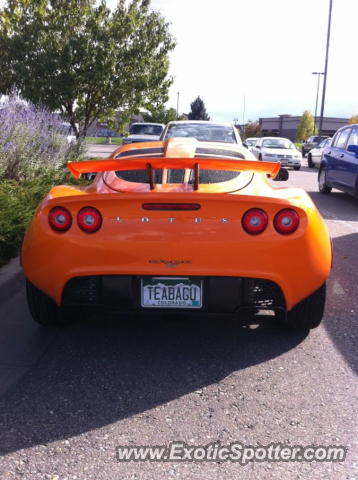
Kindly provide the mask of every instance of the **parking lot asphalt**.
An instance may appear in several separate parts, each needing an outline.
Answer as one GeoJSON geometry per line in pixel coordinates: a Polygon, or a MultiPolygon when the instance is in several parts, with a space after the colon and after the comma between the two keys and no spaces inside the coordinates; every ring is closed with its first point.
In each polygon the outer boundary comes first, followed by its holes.
{"type": "Polygon", "coordinates": [[[287,332],[270,323],[250,328],[220,319],[206,321],[147,322],[124,318],[91,316],[65,329],[47,329],[36,326],[32,321],[26,305],[24,288],[20,288],[0,306],[0,454],[0,479],[101,480],[242,479],[315,479],[354,480],[358,478],[357,412],[358,381],[357,329],[358,325],[358,201],[336,190],[327,196],[319,194],[317,188],[317,171],[304,167],[301,171],[291,172],[288,184],[304,188],[312,197],[327,222],[334,245],[334,267],[328,283],[328,296],[323,325],[307,334],[287,332]],[[250,445],[282,442],[293,445],[345,445],[348,449],[347,459],[341,463],[313,462],[254,463],[244,466],[229,462],[187,462],[117,463],[114,448],[119,445],[166,445],[179,439],[191,445],[205,445],[213,441],[228,444],[235,441],[250,445]]]}

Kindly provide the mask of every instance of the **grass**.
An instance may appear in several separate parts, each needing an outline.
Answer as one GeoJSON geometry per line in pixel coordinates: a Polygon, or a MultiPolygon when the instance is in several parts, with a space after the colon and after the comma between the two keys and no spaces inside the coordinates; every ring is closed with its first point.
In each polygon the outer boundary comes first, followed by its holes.
{"type": "MultiPolygon", "coordinates": [[[[107,137],[86,137],[85,139],[85,143],[90,144],[107,144],[107,137]]],[[[123,140],[121,137],[111,137],[111,144],[117,145],[121,145],[123,140]]]]}

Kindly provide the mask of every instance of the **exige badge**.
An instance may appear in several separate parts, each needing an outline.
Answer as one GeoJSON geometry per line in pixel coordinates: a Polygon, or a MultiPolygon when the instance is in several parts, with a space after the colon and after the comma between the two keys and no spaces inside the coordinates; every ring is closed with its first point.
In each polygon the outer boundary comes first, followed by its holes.
{"type": "Polygon", "coordinates": [[[168,259],[170,260],[164,259],[150,259],[149,262],[151,264],[163,264],[168,268],[174,268],[180,264],[192,264],[192,260],[174,260],[168,259]]]}

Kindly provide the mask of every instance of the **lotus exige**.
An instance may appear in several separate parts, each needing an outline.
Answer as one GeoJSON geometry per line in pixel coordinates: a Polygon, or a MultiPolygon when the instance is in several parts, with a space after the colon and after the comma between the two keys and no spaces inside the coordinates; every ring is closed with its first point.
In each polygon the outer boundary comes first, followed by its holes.
{"type": "Polygon", "coordinates": [[[308,329],[318,326],[322,318],[325,300],[325,283],[331,268],[331,246],[327,227],[308,195],[302,189],[279,187],[268,179],[284,175],[278,162],[258,162],[248,150],[239,145],[199,142],[194,139],[172,138],[163,142],[142,143],[119,147],[108,159],[69,163],[68,168],[76,177],[91,172],[97,173],[93,183],[87,187],[59,186],[53,188],[39,206],[25,235],[22,250],[22,264],[27,280],[27,298],[33,318],[41,324],[54,325],[66,323],[84,307],[115,310],[123,314],[143,312],[187,313],[206,315],[213,313],[236,315],[269,311],[284,323],[296,328],[308,329]]]}

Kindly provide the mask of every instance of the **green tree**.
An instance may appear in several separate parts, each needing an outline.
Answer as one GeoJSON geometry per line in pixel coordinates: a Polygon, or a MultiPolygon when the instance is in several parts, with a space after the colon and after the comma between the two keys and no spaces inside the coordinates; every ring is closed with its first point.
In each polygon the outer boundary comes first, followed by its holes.
{"type": "Polygon", "coordinates": [[[152,104],[166,103],[168,96],[168,89],[172,82],[168,75],[169,64],[168,53],[176,46],[163,17],[150,9],[150,0],[119,0],[113,13],[106,5],[104,0],[8,0],[6,6],[0,10],[0,93],[7,93],[15,86],[22,96],[36,104],[46,105],[51,111],[60,111],[67,117],[78,136],[84,136],[88,127],[98,118],[112,118],[117,109],[133,112],[152,104]]]}
{"type": "Polygon", "coordinates": [[[305,111],[304,111],[299,124],[298,123],[297,129],[296,138],[299,142],[307,140],[308,137],[315,133],[314,122],[314,118],[311,113],[307,110],[305,111]]]}
{"type": "Polygon", "coordinates": [[[161,107],[153,109],[149,108],[149,112],[144,114],[143,116],[145,121],[150,122],[162,123],[165,124],[171,121],[173,121],[177,120],[176,110],[173,108],[165,109],[162,105],[161,107]]]}
{"type": "Polygon", "coordinates": [[[354,124],[358,123],[358,115],[354,115],[349,119],[348,124],[354,124]]]}
{"type": "Polygon", "coordinates": [[[188,119],[191,120],[210,120],[210,118],[206,110],[205,105],[203,100],[202,100],[199,95],[191,104],[191,110],[188,115],[188,119]]]}
{"type": "Polygon", "coordinates": [[[260,137],[262,134],[260,125],[258,121],[253,121],[249,120],[247,124],[245,126],[244,138],[255,137],[260,137]]]}

